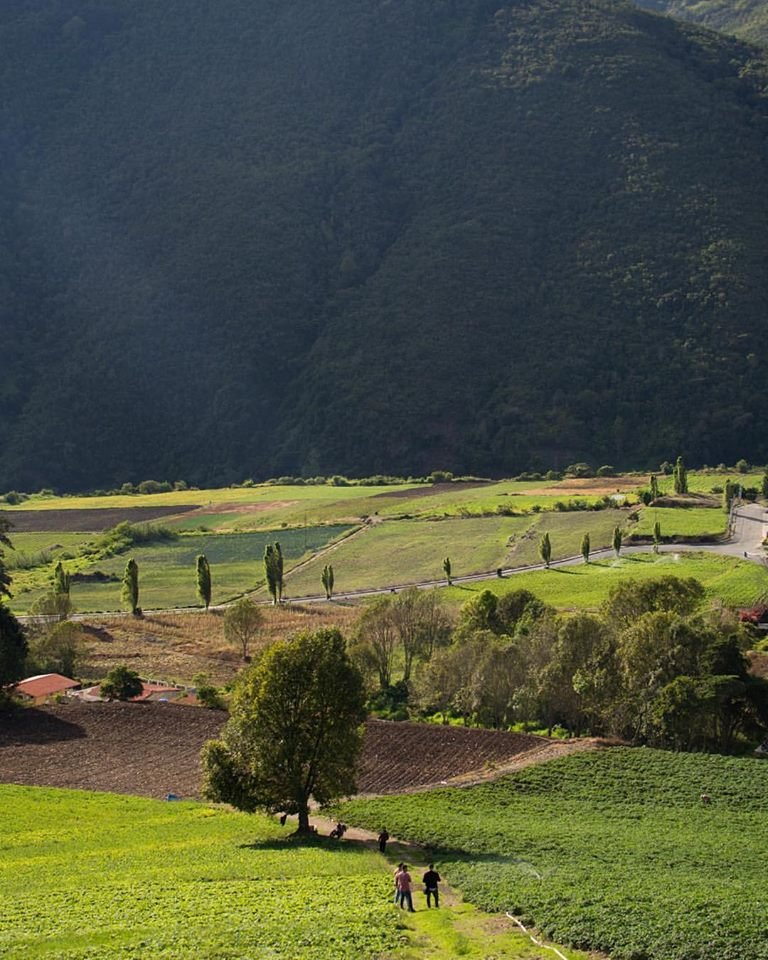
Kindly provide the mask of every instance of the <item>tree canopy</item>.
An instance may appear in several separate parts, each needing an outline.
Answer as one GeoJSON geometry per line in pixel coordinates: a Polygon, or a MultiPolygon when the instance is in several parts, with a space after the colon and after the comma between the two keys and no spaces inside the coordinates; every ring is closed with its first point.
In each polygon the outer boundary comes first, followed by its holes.
{"type": "Polygon", "coordinates": [[[299,833],[309,831],[309,803],[311,798],[322,804],[355,792],[355,765],[363,736],[360,726],[365,718],[363,683],[359,672],[350,662],[343,637],[337,630],[321,630],[276,643],[242,676],[233,695],[228,722],[220,740],[209,741],[204,748],[205,794],[212,799],[228,802],[243,810],[297,813],[299,833]]]}

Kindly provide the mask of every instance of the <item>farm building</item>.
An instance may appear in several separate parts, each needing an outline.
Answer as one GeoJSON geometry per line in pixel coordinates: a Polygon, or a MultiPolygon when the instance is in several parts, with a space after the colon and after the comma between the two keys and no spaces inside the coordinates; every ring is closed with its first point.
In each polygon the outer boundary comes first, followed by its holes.
{"type": "Polygon", "coordinates": [[[79,688],[80,682],[55,673],[32,676],[16,684],[13,691],[15,696],[26,702],[38,704],[47,702],[57,696],[66,694],[79,688]]]}

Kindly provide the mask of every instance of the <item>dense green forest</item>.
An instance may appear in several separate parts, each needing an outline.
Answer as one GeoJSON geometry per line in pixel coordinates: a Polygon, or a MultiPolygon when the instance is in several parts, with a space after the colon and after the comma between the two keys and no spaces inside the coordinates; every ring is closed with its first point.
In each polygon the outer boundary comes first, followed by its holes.
{"type": "Polygon", "coordinates": [[[84,488],[155,477],[213,483],[288,473],[427,472],[435,466],[488,474],[574,462],[651,465],[681,450],[692,463],[768,458],[762,419],[765,375],[767,67],[759,48],[611,0],[313,0],[184,0],[8,0],[0,9],[3,162],[0,178],[0,489],[84,488]]]}
{"type": "Polygon", "coordinates": [[[709,28],[743,37],[754,42],[764,43],[768,42],[768,0],[636,0],[640,6],[673,16],[703,24],[709,28]]]}

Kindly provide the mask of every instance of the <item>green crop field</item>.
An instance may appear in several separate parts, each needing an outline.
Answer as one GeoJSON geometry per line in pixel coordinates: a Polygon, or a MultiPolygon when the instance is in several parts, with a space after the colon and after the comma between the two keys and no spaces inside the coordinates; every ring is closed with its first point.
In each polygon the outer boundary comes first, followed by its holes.
{"type": "MultiPolygon", "coordinates": [[[[199,603],[196,594],[195,560],[198,554],[205,553],[211,565],[214,604],[253,588],[263,579],[263,553],[267,542],[279,540],[288,566],[302,557],[318,550],[350,529],[348,526],[329,526],[283,530],[266,533],[220,534],[186,534],[173,541],[138,547],[124,554],[80,567],[86,573],[97,570],[120,578],[128,556],[134,557],[139,565],[141,605],[146,609],[195,605],[199,603]]],[[[97,583],[87,582],[72,584],[71,595],[75,609],[80,612],[120,610],[120,582],[97,583]]],[[[26,611],[46,588],[47,572],[22,571],[14,580],[14,609],[26,611]]]]}
{"type": "Polygon", "coordinates": [[[704,537],[713,539],[724,534],[728,523],[728,515],[721,508],[657,508],[652,506],[642,509],[638,523],[631,528],[632,533],[645,536],[652,536],[656,522],[660,523],[662,537],[704,537]]]}
{"type": "Polygon", "coordinates": [[[553,939],[609,953],[614,960],[755,960],[767,959],[765,853],[768,837],[764,808],[768,785],[768,765],[761,761],[623,748],[580,754],[527,769],[490,785],[347,803],[341,815],[351,823],[374,825],[384,822],[398,835],[431,846],[441,871],[461,888],[467,899],[487,910],[509,910],[531,921],[553,939]],[[700,803],[702,791],[712,798],[709,806],[700,803]]]}
{"type": "Polygon", "coordinates": [[[369,527],[345,541],[331,553],[305,566],[286,581],[291,597],[321,593],[320,576],[323,564],[328,561],[334,565],[335,586],[338,591],[380,586],[444,577],[442,565],[445,556],[451,557],[453,576],[491,570],[506,562],[510,540],[522,536],[531,524],[531,517],[496,517],[484,519],[454,519],[439,521],[390,521],[369,527]]]}
{"type": "Polygon", "coordinates": [[[701,581],[709,597],[736,606],[748,606],[768,591],[768,571],[763,567],[739,559],[701,553],[643,553],[560,568],[518,574],[503,578],[452,586],[441,591],[449,602],[461,604],[486,588],[499,595],[521,588],[528,589],[549,604],[561,609],[589,609],[598,607],[607,597],[611,586],[623,579],[645,579],[670,574],[682,577],[693,577],[701,581]]]}
{"type": "MultiPolygon", "coordinates": [[[[237,960],[435,960],[506,958],[510,960],[541,960],[540,950],[510,924],[500,923],[444,890],[440,911],[426,911],[420,891],[415,895],[417,913],[405,916],[393,906],[391,897],[393,864],[404,852],[395,844],[388,859],[357,841],[295,843],[274,819],[185,802],[169,803],[116,795],[0,785],[0,956],[13,960],[95,960],[112,957],[237,960]]],[[[416,877],[427,867],[420,850],[405,851],[416,877]]],[[[565,955],[572,960],[586,960],[585,954],[569,950],[565,955]]]]}
{"type": "Polygon", "coordinates": [[[197,958],[270,958],[274,960],[362,960],[379,956],[396,945],[395,913],[390,905],[391,874],[386,861],[377,854],[353,845],[298,846],[283,839],[289,830],[264,817],[232,813],[193,803],[168,803],[114,795],[0,785],[0,905],[0,956],[19,960],[132,957],[197,958]]]}

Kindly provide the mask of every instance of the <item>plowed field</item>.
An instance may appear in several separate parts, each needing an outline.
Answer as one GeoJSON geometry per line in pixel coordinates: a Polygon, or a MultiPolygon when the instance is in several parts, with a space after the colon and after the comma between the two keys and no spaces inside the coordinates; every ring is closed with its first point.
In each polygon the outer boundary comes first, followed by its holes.
{"type": "Polygon", "coordinates": [[[75,532],[100,532],[111,528],[124,521],[134,524],[148,522],[185,513],[197,509],[195,505],[176,505],[171,506],[120,508],[105,508],[29,510],[0,511],[0,517],[4,517],[12,524],[11,533],[56,531],[75,532]]]}
{"type": "MultiPolygon", "coordinates": [[[[200,785],[199,752],[205,740],[217,736],[227,716],[219,712],[171,704],[76,703],[40,708],[23,709],[0,715],[0,782],[75,788],[159,797],[171,792],[185,796],[198,796],[200,785]]],[[[544,757],[550,749],[560,750],[566,745],[531,736],[483,730],[369,720],[358,775],[358,787],[364,793],[395,793],[476,775],[479,779],[530,755],[544,757]]]]}

